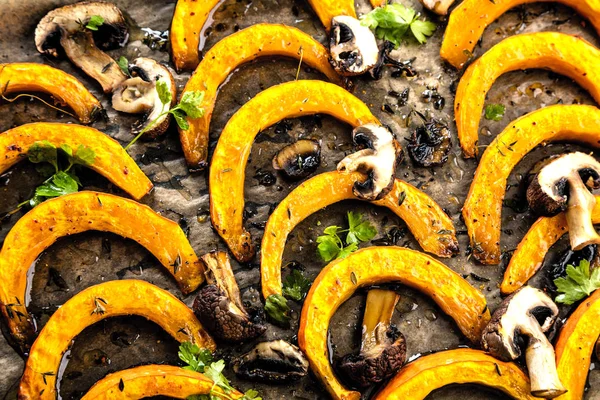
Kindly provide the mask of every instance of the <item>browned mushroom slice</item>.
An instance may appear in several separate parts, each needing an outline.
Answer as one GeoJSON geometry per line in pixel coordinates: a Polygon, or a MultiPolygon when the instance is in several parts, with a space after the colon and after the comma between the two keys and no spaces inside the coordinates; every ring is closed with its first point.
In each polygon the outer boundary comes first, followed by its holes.
{"type": "Polygon", "coordinates": [[[529,286],[525,286],[506,298],[495,312],[491,320],[484,330],[482,337],[483,348],[504,361],[515,360],[521,356],[521,350],[519,344],[523,336],[527,338],[527,347],[525,353],[526,362],[531,382],[531,394],[537,397],[553,398],[567,392],[560,381],[556,368],[555,355],[554,349],[544,333],[552,327],[558,315],[558,307],[545,293],[538,289],[529,286]]]}
{"type": "Polygon", "coordinates": [[[289,179],[298,180],[304,178],[316,171],[320,164],[321,160],[321,147],[318,141],[303,139],[282,148],[274,157],[272,163],[274,169],[282,171],[289,179]]]}
{"type": "Polygon", "coordinates": [[[87,74],[100,83],[105,93],[111,92],[127,78],[114,60],[95,45],[103,49],[108,49],[123,45],[128,40],[128,29],[124,18],[120,10],[114,4],[101,2],[83,2],[55,9],[46,14],[38,24],[35,31],[35,42],[38,52],[59,57],[59,48],[62,47],[67,57],[87,74]],[[86,26],[93,16],[101,17],[103,22],[95,36],[86,26]]]}
{"type": "Polygon", "coordinates": [[[309,362],[299,348],[283,340],[276,340],[257,344],[252,350],[239,358],[234,362],[233,369],[237,376],[250,380],[277,383],[287,382],[300,379],[308,374],[309,362]]]}
{"type": "Polygon", "coordinates": [[[342,15],[332,18],[332,28],[330,38],[330,61],[335,70],[340,74],[346,76],[360,75],[375,67],[379,58],[379,49],[373,33],[368,27],[362,25],[359,20],[351,16],[342,15]]]}

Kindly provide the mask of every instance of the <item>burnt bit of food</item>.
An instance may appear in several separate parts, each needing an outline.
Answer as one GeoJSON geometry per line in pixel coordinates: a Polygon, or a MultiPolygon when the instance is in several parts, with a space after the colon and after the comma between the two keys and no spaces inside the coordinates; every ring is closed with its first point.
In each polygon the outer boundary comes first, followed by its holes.
{"type": "Polygon", "coordinates": [[[582,260],[589,261],[591,269],[596,268],[600,263],[600,257],[597,245],[589,245],[577,251],[569,249],[563,252],[557,262],[552,264],[549,273],[552,280],[553,280],[566,276],[566,269],[567,265],[579,265],[582,260]]]}
{"type": "Polygon", "coordinates": [[[283,172],[286,177],[293,180],[297,180],[305,178],[317,170],[321,162],[321,145],[316,141],[303,139],[282,148],[273,158],[272,163],[274,169],[283,172]]]}
{"type": "Polygon", "coordinates": [[[447,125],[433,118],[428,119],[422,114],[415,111],[422,121],[421,125],[412,131],[411,137],[407,139],[409,143],[407,147],[410,156],[415,163],[423,167],[429,167],[440,166],[447,162],[449,153],[452,146],[451,136],[447,125]]]}
{"type": "Polygon", "coordinates": [[[399,78],[403,77],[412,78],[418,76],[418,72],[416,70],[412,65],[416,57],[412,58],[413,59],[402,61],[397,61],[392,59],[393,61],[390,66],[394,69],[391,74],[392,78],[399,78]]]}
{"type": "Polygon", "coordinates": [[[389,41],[384,41],[379,50],[379,55],[377,63],[371,71],[369,71],[371,78],[378,80],[382,78],[384,65],[385,66],[392,68],[392,77],[397,78],[405,76],[406,77],[413,77],[417,76],[416,70],[412,67],[412,63],[415,59],[415,58],[405,61],[399,61],[390,56],[390,52],[394,49],[394,44],[389,41]]]}
{"type": "Polygon", "coordinates": [[[297,380],[307,375],[309,365],[308,361],[299,348],[283,340],[276,340],[257,344],[252,350],[234,361],[233,370],[239,377],[250,380],[274,383],[282,383],[297,380]]]}
{"type": "Polygon", "coordinates": [[[276,178],[271,172],[260,169],[258,169],[253,177],[254,179],[258,180],[259,184],[263,186],[271,186],[275,184],[276,182],[276,178]]]}
{"type": "Polygon", "coordinates": [[[422,98],[425,103],[432,103],[436,110],[442,110],[445,106],[445,98],[439,94],[437,88],[427,88],[422,94],[422,98]]]}
{"type": "Polygon", "coordinates": [[[405,236],[407,232],[407,228],[392,227],[385,235],[384,237],[371,241],[372,244],[376,246],[394,246],[405,236]]]}

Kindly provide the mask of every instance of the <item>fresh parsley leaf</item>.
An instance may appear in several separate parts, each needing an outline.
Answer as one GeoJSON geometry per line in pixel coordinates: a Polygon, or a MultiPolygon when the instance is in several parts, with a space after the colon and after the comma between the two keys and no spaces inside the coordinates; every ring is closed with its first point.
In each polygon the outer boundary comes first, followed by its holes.
{"type": "Polygon", "coordinates": [[[340,251],[341,252],[337,255],[337,259],[343,259],[345,258],[353,252],[357,250],[358,250],[358,244],[356,243],[350,243],[340,251]]]}
{"type": "Polygon", "coordinates": [[[349,244],[357,244],[368,241],[374,238],[377,233],[376,229],[371,223],[367,221],[363,221],[362,216],[358,213],[350,211],[348,214],[349,227],[349,231],[345,241],[349,244]]]}
{"type": "Polygon", "coordinates": [[[121,70],[126,76],[131,77],[131,73],[129,69],[129,62],[127,58],[123,56],[122,56],[117,60],[117,64],[121,70]]]}
{"type": "Polygon", "coordinates": [[[258,392],[252,388],[244,393],[244,395],[242,398],[242,400],[262,400],[262,397],[260,397],[258,392]]]}
{"type": "Polygon", "coordinates": [[[104,19],[104,18],[98,15],[93,15],[88,22],[85,27],[86,28],[93,31],[97,31],[99,27],[103,25],[105,20],[104,19]]]}
{"type": "Polygon", "coordinates": [[[213,360],[212,354],[209,350],[204,348],[200,348],[196,345],[189,342],[185,342],[180,345],[178,355],[180,359],[188,365],[182,368],[203,373],[206,366],[210,364],[213,360]]]}
{"type": "Polygon", "coordinates": [[[225,360],[220,360],[210,364],[209,366],[205,368],[204,374],[213,381],[213,382],[227,393],[234,389],[230,384],[227,378],[222,373],[225,368],[225,360]]]}
{"type": "Polygon", "coordinates": [[[38,163],[47,162],[54,166],[56,173],[59,170],[58,165],[58,159],[57,148],[51,143],[45,140],[46,141],[38,141],[33,143],[30,147],[27,154],[30,162],[34,163],[38,163]]]}
{"type": "Polygon", "coordinates": [[[505,106],[501,104],[488,104],[485,109],[485,119],[489,120],[498,121],[502,120],[503,117],[505,112],[505,106]]]}
{"type": "Polygon", "coordinates": [[[317,248],[319,254],[323,261],[328,262],[338,257],[338,256],[342,249],[341,244],[341,240],[335,235],[330,235],[326,234],[321,236],[317,237],[317,241],[318,245],[317,248]]]}
{"type": "Polygon", "coordinates": [[[329,226],[324,231],[324,235],[317,237],[317,249],[320,256],[326,263],[337,258],[344,258],[358,249],[358,245],[362,242],[368,241],[374,238],[377,233],[376,228],[368,221],[364,221],[361,214],[352,211],[347,214],[349,229],[343,230],[338,226],[329,226]],[[345,244],[338,234],[346,232],[345,244]]]}
{"type": "Polygon", "coordinates": [[[392,42],[397,49],[409,31],[420,44],[426,43],[427,37],[432,35],[437,26],[432,22],[419,20],[420,15],[413,9],[400,4],[396,3],[386,5],[382,7],[378,7],[361,17],[361,24],[373,30],[377,38],[392,42]]]}
{"type": "Polygon", "coordinates": [[[301,301],[305,297],[309,290],[311,285],[311,281],[305,278],[303,274],[297,269],[293,269],[284,282],[282,291],[284,296],[290,299],[297,301],[301,301]]]}
{"type": "Polygon", "coordinates": [[[35,195],[37,197],[42,197],[51,198],[77,192],[78,190],[78,183],[71,175],[64,171],[60,171],[51,178],[36,188],[35,195]]]}
{"type": "Polygon", "coordinates": [[[94,151],[90,148],[80,144],[77,149],[75,153],[71,157],[73,158],[70,160],[73,164],[77,164],[85,166],[89,166],[93,164],[96,156],[94,151]]]}
{"type": "Polygon", "coordinates": [[[591,293],[600,288],[600,268],[596,268],[590,273],[590,263],[586,260],[582,260],[577,267],[569,264],[566,269],[567,276],[553,280],[558,290],[559,295],[555,299],[556,302],[570,305],[589,296],[591,293]]]}
{"type": "Polygon", "coordinates": [[[183,110],[188,117],[194,119],[202,117],[204,114],[204,109],[200,107],[204,98],[204,92],[198,91],[189,91],[184,93],[179,104],[178,105],[181,110],[183,110]]]}
{"type": "Polygon", "coordinates": [[[164,80],[158,80],[156,83],[156,88],[158,96],[160,100],[163,105],[168,105],[171,103],[172,97],[171,91],[169,90],[168,86],[164,80]]]}
{"type": "Polygon", "coordinates": [[[176,122],[180,129],[184,130],[188,130],[189,128],[189,124],[186,118],[187,118],[186,113],[181,110],[178,109],[171,112],[176,122]]]}
{"type": "Polygon", "coordinates": [[[278,323],[283,325],[287,325],[289,323],[290,319],[289,313],[290,311],[286,298],[279,294],[275,294],[269,296],[266,300],[265,304],[264,309],[268,316],[278,323]]]}

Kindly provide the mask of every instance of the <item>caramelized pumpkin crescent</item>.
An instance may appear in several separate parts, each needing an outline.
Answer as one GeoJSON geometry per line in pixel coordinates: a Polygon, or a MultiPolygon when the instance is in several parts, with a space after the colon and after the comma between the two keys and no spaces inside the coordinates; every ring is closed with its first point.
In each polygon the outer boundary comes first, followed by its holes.
{"type": "Polygon", "coordinates": [[[110,232],[133,240],[143,246],[154,255],[176,280],[183,293],[189,293],[196,289],[203,281],[203,265],[190,245],[184,233],[177,223],[161,216],[148,207],[131,200],[104,193],[84,191],[48,200],[37,206],[19,219],[5,238],[0,254],[0,307],[13,337],[22,348],[26,349],[33,339],[34,333],[33,324],[26,308],[27,275],[30,267],[42,252],[60,238],[66,236],[92,230],[110,232]]]}
{"type": "Polygon", "coordinates": [[[274,86],[260,93],[239,109],[231,118],[221,134],[212,158],[209,177],[211,221],[214,227],[227,244],[237,260],[241,262],[249,261],[254,256],[254,249],[249,232],[243,229],[244,190],[245,168],[255,137],[266,128],[284,119],[319,113],[329,114],[354,127],[358,127],[367,123],[380,123],[363,102],[339,86],[322,81],[300,80],[274,86]]]}
{"type": "Polygon", "coordinates": [[[342,303],[350,298],[359,287],[391,282],[398,282],[418,290],[431,297],[445,313],[452,317],[463,334],[474,343],[479,341],[483,329],[490,320],[490,315],[484,296],[459,275],[431,257],[410,249],[391,246],[389,247],[372,247],[360,250],[343,259],[332,262],[323,269],[313,283],[304,303],[301,316],[298,338],[299,347],[306,353],[313,371],[319,378],[334,399],[358,400],[361,393],[345,389],[335,376],[328,357],[328,331],[331,318],[342,303]]]}
{"type": "Polygon", "coordinates": [[[65,144],[74,149],[81,145],[91,148],[95,154],[95,161],[88,167],[102,175],[118,187],[125,191],[135,199],[139,200],[153,189],[153,184],[119,143],[107,135],[93,128],[73,124],[51,123],[31,123],[14,128],[0,134],[0,175],[20,161],[25,159],[30,146],[39,141],[47,141],[58,147],[65,144]]]}
{"type": "MultiPolygon", "coordinates": [[[[327,31],[329,31],[331,27],[333,18],[337,16],[344,15],[357,18],[355,10],[354,1],[352,0],[308,0],[308,1],[322,23],[327,31]]],[[[380,0],[372,0],[376,2],[380,0]]]]}
{"type": "Polygon", "coordinates": [[[81,123],[87,124],[93,121],[103,109],[101,104],[88,90],[82,83],[73,76],[55,68],[46,65],[33,63],[9,63],[0,65],[0,96],[12,93],[25,92],[40,92],[47,93],[62,104],[66,104],[74,111],[81,123]]]}
{"type": "Polygon", "coordinates": [[[421,357],[403,366],[399,373],[375,396],[373,400],[423,400],[432,392],[445,386],[455,384],[474,384],[496,389],[518,400],[531,400],[540,399],[530,394],[530,383],[528,378],[514,362],[503,362],[479,350],[461,348],[452,350],[444,351],[421,357]]]}
{"type": "Polygon", "coordinates": [[[183,90],[183,94],[189,91],[204,91],[204,97],[200,107],[204,109],[204,115],[199,118],[189,120],[189,128],[185,130],[179,129],[181,143],[188,163],[192,168],[205,168],[207,161],[210,122],[219,87],[235,69],[241,65],[257,58],[276,55],[297,58],[302,57],[302,62],[320,71],[336,84],[344,83],[329,63],[329,53],[326,48],[310,36],[295,28],[279,24],[257,24],[226,37],[209,50],[183,90]]]}
{"type": "Polygon", "coordinates": [[[471,158],[476,156],[479,130],[479,124],[487,93],[497,78],[503,74],[512,71],[533,68],[545,68],[572,78],[590,93],[600,103],[600,50],[582,39],[570,35],[553,32],[541,32],[513,36],[502,41],[469,66],[459,83],[455,99],[455,116],[458,132],[458,137],[465,157],[471,158]]]}
{"type": "Polygon", "coordinates": [[[170,293],[147,282],[138,280],[120,280],[107,282],[87,288],[74,296],[59,308],[49,319],[31,349],[19,387],[19,399],[53,400],[57,398],[57,378],[62,358],[71,345],[76,336],[86,328],[104,319],[111,317],[131,315],[142,316],[156,323],[175,339],[180,342],[188,341],[211,350],[215,349],[215,344],[195,316],[192,310],[170,293]]]}
{"type": "MultiPolygon", "coordinates": [[[[266,225],[261,248],[261,283],[264,299],[274,294],[282,294],[281,274],[281,263],[287,237],[298,224],[310,215],[325,207],[344,200],[357,199],[352,190],[354,182],[363,180],[363,175],[358,173],[348,174],[335,171],[320,174],[304,182],[291,192],[277,207],[270,216],[266,225]]],[[[405,222],[423,249],[440,257],[450,257],[459,250],[452,221],[437,204],[428,195],[409,184],[400,180],[396,180],[392,189],[383,199],[373,202],[373,204],[389,208],[405,222]]]]}
{"type": "Polygon", "coordinates": [[[442,58],[457,68],[462,68],[472,55],[473,50],[481,38],[486,27],[508,10],[523,4],[546,1],[562,3],[574,9],[589,20],[599,33],[600,31],[600,0],[496,0],[492,1],[470,0],[463,0],[451,13],[442,44],[440,54],[442,58]]]}
{"type": "Polygon", "coordinates": [[[598,321],[600,317],[600,291],[596,290],[591,296],[584,300],[571,315],[562,328],[555,346],[558,373],[562,383],[567,390],[565,394],[556,398],[560,400],[576,400],[583,399],[592,356],[594,348],[600,334],[600,325],[598,321]]]}
{"type": "MultiPolygon", "coordinates": [[[[99,381],[83,396],[81,400],[134,400],[157,396],[168,396],[169,398],[184,399],[194,395],[207,394],[212,392],[222,393],[220,386],[215,386],[213,381],[201,373],[187,370],[180,367],[165,365],[146,365],[112,373],[99,381]]],[[[240,398],[244,395],[233,389],[226,395],[233,399],[240,398]]]]}
{"type": "MultiPolygon", "coordinates": [[[[519,244],[512,256],[503,278],[500,288],[503,294],[509,294],[515,291],[525,284],[542,266],[545,257],[552,246],[569,230],[564,213],[551,217],[541,217],[534,223],[519,244]]],[[[600,223],[600,195],[595,198],[597,202],[592,213],[592,220],[594,224],[600,223]]]]}
{"type": "Polygon", "coordinates": [[[600,133],[597,128],[600,124],[600,110],[594,106],[576,105],[554,105],[530,113],[512,122],[487,148],[482,156],[463,208],[463,217],[468,230],[474,257],[484,264],[496,264],[500,261],[501,211],[508,177],[516,164],[528,153],[540,144],[556,141],[566,141],[581,142],[598,148],[600,142],[600,133]]]}

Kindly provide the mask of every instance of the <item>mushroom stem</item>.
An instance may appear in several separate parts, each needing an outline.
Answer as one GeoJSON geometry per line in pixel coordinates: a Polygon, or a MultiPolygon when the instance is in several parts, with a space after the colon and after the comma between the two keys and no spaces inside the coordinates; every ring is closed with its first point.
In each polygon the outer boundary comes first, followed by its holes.
{"type": "Polygon", "coordinates": [[[529,373],[531,385],[531,393],[533,396],[551,399],[561,395],[567,391],[561,383],[557,373],[554,349],[542,331],[539,325],[535,324],[536,332],[531,332],[531,336],[526,351],[526,362],[529,373]]]}
{"type": "Polygon", "coordinates": [[[600,238],[595,229],[592,222],[592,212],[596,203],[595,197],[578,176],[573,179],[569,179],[569,192],[568,207],[566,213],[566,218],[569,229],[569,235],[571,247],[574,251],[579,250],[588,245],[593,244],[600,244],[600,238]]]}
{"type": "Polygon", "coordinates": [[[242,302],[239,290],[227,253],[218,251],[220,252],[211,252],[204,255],[201,258],[204,262],[207,268],[205,271],[205,275],[207,284],[216,286],[226,293],[228,297],[241,313],[246,313],[245,309],[242,302]]]}
{"type": "Polygon", "coordinates": [[[400,297],[396,292],[390,290],[372,289],[367,294],[366,306],[363,319],[361,353],[365,354],[369,354],[374,351],[377,351],[378,347],[389,342],[387,337],[395,307],[400,297]]]}

